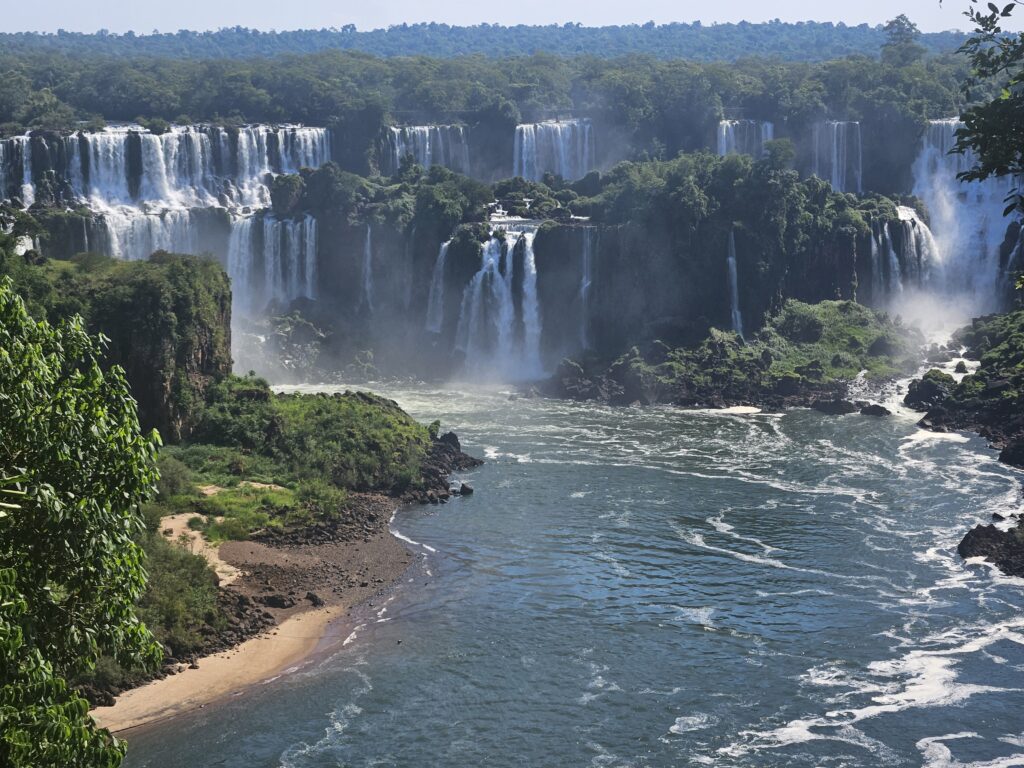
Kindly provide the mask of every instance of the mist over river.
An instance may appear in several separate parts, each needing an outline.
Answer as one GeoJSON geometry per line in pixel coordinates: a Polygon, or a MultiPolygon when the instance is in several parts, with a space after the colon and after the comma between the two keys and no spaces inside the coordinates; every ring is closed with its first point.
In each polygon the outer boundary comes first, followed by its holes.
{"type": "Polygon", "coordinates": [[[1020,508],[1020,478],[975,436],[925,434],[908,412],[886,419],[823,416],[808,410],[752,415],[651,408],[619,408],[535,399],[509,400],[507,393],[376,386],[423,422],[439,416],[486,465],[466,475],[477,492],[446,505],[400,509],[391,526],[419,557],[403,581],[370,609],[333,656],[236,699],[130,736],[128,766],[135,768],[383,766],[1009,766],[1024,762],[1024,583],[958,559],[955,545],[971,525],[1020,508]]]}

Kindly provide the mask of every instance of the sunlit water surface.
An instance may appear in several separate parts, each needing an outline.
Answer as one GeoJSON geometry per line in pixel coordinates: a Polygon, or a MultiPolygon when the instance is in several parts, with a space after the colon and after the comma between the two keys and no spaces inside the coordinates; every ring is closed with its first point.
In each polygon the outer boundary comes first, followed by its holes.
{"type": "Polygon", "coordinates": [[[1020,507],[1019,479],[977,438],[922,433],[911,416],[827,418],[810,411],[749,415],[599,406],[529,399],[510,400],[499,392],[379,388],[424,422],[439,416],[486,465],[468,475],[477,493],[444,506],[402,509],[392,523],[419,557],[403,584],[368,612],[342,650],[317,665],[239,698],[131,737],[128,765],[134,768],[382,766],[879,766],[1024,766],[1024,583],[959,560],[955,546],[968,526],[1020,507]]]}

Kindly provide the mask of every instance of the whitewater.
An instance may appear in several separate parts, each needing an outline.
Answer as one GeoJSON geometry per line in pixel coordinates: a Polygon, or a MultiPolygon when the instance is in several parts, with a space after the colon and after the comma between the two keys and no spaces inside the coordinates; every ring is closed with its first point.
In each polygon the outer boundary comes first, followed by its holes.
{"type": "Polygon", "coordinates": [[[1006,766],[1024,763],[1024,733],[1017,715],[1024,700],[1024,584],[956,556],[956,544],[969,526],[1021,508],[1020,478],[975,436],[923,433],[909,412],[883,420],[796,410],[783,414],[610,407],[526,398],[512,401],[501,391],[379,385],[373,386],[421,419],[438,414],[487,465],[467,475],[478,492],[446,505],[402,509],[391,524],[418,559],[399,585],[364,615],[352,617],[346,646],[309,669],[169,724],[131,735],[130,766],[509,765],[678,766],[1006,766]]]}

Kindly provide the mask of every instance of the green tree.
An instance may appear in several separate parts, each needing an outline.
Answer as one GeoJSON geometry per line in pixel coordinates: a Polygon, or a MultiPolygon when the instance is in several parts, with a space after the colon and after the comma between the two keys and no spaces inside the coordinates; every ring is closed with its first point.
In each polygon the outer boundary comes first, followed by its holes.
{"type": "Polygon", "coordinates": [[[882,47],[881,53],[883,62],[895,66],[906,66],[922,59],[926,53],[926,49],[918,43],[921,34],[916,25],[904,14],[900,15],[886,23],[884,27],[887,37],[887,41],[882,47]]]}
{"type": "MultiPolygon", "coordinates": [[[[1003,29],[1003,21],[1010,17],[1018,3],[1011,2],[1000,8],[989,2],[986,13],[973,6],[965,13],[975,25],[975,32],[960,50],[969,56],[973,73],[965,84],[965,92],[969,99],[972,93],[987,86],[996,85],[998,95],[976,104],[963,112],[964,128],[959,131],[956,152],[972,151],[977,159],[975,167],[961,174],[962,180],[982,180],[993,176],[1019,179],[1024,170],[1024,32],[1013,34],[1003,29]]],[[[1024,213],[1024,198],[1018,185],[1007,199],[1006,215],[1015,210],[1024,213]]]]}
{"type": "Polygon", "coordinates": [[[90,670],[101,652],[126,665],[156,664],[161,652],[135,614],[135,604],[146,586],[141,551],[134,539],[143,526],[139,505],[151,494],[156,478],[155,464],[156,438],[140,435],[135,405],[120,368],[102,369],[103,340],[88,335],[78,317],[55,326],[32,320],[7,277],[0,280],[0,472],[0,765],[22,768],[113,767],[120,764],[126,747],[90,720],[87,703],[67,686],[66,680],[90,670]]]}

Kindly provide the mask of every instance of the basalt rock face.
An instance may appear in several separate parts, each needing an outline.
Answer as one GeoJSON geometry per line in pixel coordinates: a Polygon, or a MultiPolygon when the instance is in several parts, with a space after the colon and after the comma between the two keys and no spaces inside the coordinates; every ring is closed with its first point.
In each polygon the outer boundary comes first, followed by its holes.
{"type": "Polygon", "coordinates": [[[1003,572],[1011,576],[1024,577],[1024,529],[1018,524],[1015,528],[1005,531],[999,529],[994,525],[983,526],[979,525],[967,533],[958,546],[958,552],[963,558],[982,557],[995,565],[1003,572]]]}
{"type": "Polygon", "coordinates": [[[1024,468],[1024,361],[1024,309],[975,319],[972,324],[955,332],[950,347],[966,347],[966,358],[981,360],[980,367],[972,374],[964,376],[958,384],[950,377],[943,374],[941,385],[947,394],[941,400],[929,403],[930,407],[923,421],[924,426],[940,430],[965,430],[977,432],[1001,451],[999,460],[1014,466],[1024,468]]]}
{"type": "Polygon", "coordinates": [[[427,455],[421,465],[421,476],[425,487],[409,496],[409,500],[430,501],[439,498],[446,498],[450,495],[449,488],[449,477],[453,472],[471,469],[482,465],[483,461],[463,452],[459,441],[455,433],[449,432],[432,441],[427,455]]]}
{"type": "Polygon", "coordinates": [[[226,274],[216,264],[191,258],[157,254],[152,262],[140,264],[133,278],[108,285],[107,290],[97,296],[89,320],[90,326],[110,338],[109,361],[124,368],[134,396],[138,402],[142,428],[158,428],[165,441],[175,442],[188,437],[205,388],[231,372],[230,339],[231,293],[226,274]]]}

